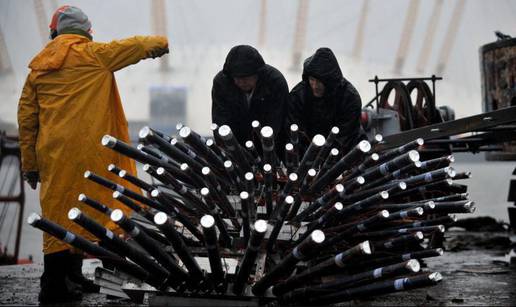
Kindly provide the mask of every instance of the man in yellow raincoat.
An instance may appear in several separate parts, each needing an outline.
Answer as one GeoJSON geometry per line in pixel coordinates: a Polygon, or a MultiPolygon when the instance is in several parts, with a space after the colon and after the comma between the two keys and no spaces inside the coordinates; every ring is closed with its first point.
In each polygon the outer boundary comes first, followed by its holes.
{"type": "MultiPolygon", "coordinates": [[[[113,163],[131,173],[136,174],[134,161],[101,146],[100,140],[106,133],[129,143],[127,123],[115,81],[114,72],[147,58],[159,57],[168,52],[168,40],[163,36],[137,36],[108,43],[92,42],[91,23],[81,10],[72,6],[63,6],[55,12],[50,27],[52,39],[45,47],[29,64],[30,72],[26,80],[19,103],[18,118],[23,175],[34,190],[41,181],[40,199],[43,216],[88,239],[95,240],[93,236],[69,220],[66,215],[71,207],[78,207],[89,216],[115,230],[115,225],[99,213],[78,203],[78,194],[83,193],[113,208],[119,208],[128,213],[128,209],[115,203],[109,190],[83,178],[84,171],[90,170],[119,183],[119,179],[105,170],[108,164],[113,163]]],[[[80,299],[81,293],[67,286],[76,265],[70,246],[44,233],[44,272],[41,278],[40,302],[45,303],[80,299]]],[[[122,183],[134,190],[138,188],[122,183]]]]}

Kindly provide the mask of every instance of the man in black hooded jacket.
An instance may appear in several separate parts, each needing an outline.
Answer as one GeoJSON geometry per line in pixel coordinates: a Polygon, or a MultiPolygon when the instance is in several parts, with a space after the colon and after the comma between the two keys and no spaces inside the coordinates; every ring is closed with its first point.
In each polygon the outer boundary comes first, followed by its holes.
{"type": "Polygon", "coordinates": [[[254,140],[256,147],[260,145],[259,140],[253,139],[251,121],[258,120],[262,126],[269,126],[273,128],[275,137],[276,149],[282,148],[284,143],[284,134],[283,130],[286,118],[288,95],[288,84],[280,71],[264,62],[263,58],[255,48],[247,45],[239,45],[232,48],[228,54],[222,70],[214,77],[212,91],[212,122],[218,125],[229,125],[240,144],[244,145],[247,140],[254,140]]]}
{"type": "Polygon", "coordinates": [[[344,78],[334,54],[329,48],[319,48],[313,55],[305,60],[303,70],[302,81],[295,86],[290,93],[288,124],[297,124],[299,128],[307,137],[305,142],[309,142],[315,134],[321,134],[326,137],[334,126],[338,127],[340,131],[334,146],[344,155],[356,144],[366,137],[360,125],[361,105],[361,98],[354,86],[344,78]]]}

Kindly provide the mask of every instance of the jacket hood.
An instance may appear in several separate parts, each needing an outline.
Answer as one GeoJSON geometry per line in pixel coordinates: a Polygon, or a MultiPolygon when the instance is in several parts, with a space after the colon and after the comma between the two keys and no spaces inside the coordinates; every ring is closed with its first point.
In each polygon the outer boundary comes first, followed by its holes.
{"type": "Polygon", "coordinates": [[[265,67],[265,63],[262,57],[256,49],[251,46],[247,45],[239,45],[232,48],[229,52],[226,58],[223,68],[223,73],[230,77],[243,77],[252,75],[257,74],[265,67]]]}
{"type": "Polygon", "coordinates": [[[48,43],[42,51],[33,58],[28,67],[33,70],[46,71],[57,70],[61,68],[67,55],[72,45],[91,41],[88,38],[81,35],[71,34],[64,34],[58,36],[53,40],[48,43]]]}
{"type": "Polygon", "coordinates": [[[325,86],[333,90],[337,85],[343,78],[343,76],[336,58],[333,52],[329,48],[320,48],[311,56],[304,61],[303,70],[303,75],[302,77],[304,81],[308,82],[308,77],[311,76],[316,78],[323,82],[325,86]]]}

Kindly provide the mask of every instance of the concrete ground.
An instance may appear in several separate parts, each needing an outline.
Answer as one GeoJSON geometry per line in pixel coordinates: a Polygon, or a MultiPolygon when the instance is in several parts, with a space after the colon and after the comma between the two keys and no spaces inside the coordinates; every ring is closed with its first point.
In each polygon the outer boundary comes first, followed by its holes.
{"type": "MultiPolygon", "coordinates": [[[[480,305],[485,306],[503,306],[516,305],[516,268],[508,266],[501,261],[509,245],[508,234],[495,232],[488,233],[451,231],[447,233],[446,249],[448,250],[443,256],[425,260],[428,266],[425,270],[442,272],[443,281],[437,286],[375,297],[367,299],[339,304],[344,306],[353,305],[380,306],[391,306],[396,305],[411,306],[415,305],[462,306],[480,305]]],[[[0,305],[38,305],[37,296],[39,289],[39,277],[42,271],[41,265],[29,265],[7,266],[0,267],[0,305]]],[[[87,294],[81,302],[74,305],[79,306],[101,305],[106,306],[117,306],[131,304],[127,301],[117,301],[107,300],[103,294],[87,294]]]]}

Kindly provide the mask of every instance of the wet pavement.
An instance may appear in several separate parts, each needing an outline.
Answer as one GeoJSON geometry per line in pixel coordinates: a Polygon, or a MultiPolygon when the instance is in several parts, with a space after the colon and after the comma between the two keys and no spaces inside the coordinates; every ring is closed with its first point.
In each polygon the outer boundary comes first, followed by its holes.
{"type": "MultiPolygon", "coordinates": [[[[446,234],[447,238],[445,246],[448,251],[441,257],[425,259],[427,266],[424,271],[439,271],[443,276],[443,281],[436,286],[343,303],[338,305],[345,306],[354,305],[377,306],[429,306],[469,306],[473,305],[492,306],[505,306],[516,305],[516,267],[510,267],[502,261],[507,250],[509,242],[507,232],[475,232],[451,231],[446,234]]],[[[0,267],[0,305],[38,305],[37,296],[39,289],[39,277],[42,271],[42,265],[34,264],[30,265],[6,266],[0,267]]],[[[107,300],[104,294],[87,294],[81,302],[74,305],[79,306],[101,305],[106,306],[117,306],[131,304],[127,301],[107,300]]]]}

